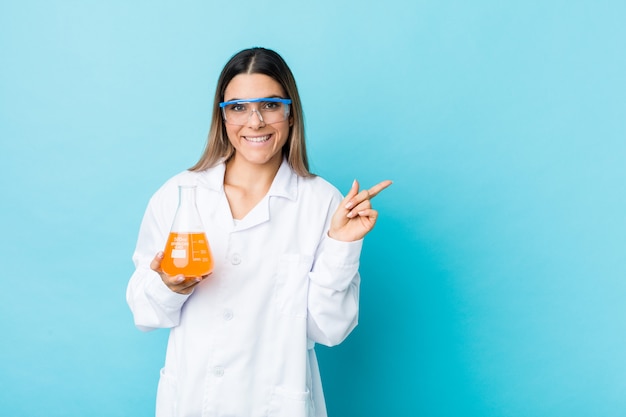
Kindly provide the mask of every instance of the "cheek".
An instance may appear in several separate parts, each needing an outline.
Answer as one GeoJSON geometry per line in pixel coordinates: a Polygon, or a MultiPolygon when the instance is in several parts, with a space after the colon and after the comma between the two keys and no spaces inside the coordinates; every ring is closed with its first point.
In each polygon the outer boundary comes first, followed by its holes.
{"type": "Polygon", "coordinates": [[[290,124],[285,123],[285,125],[279,129],[278,128],[281,139],[281,141],[285,143],[287,142],[291,133],[291,124],[289,123],[290,124]]]}
{"type": "Polygon", "coordinates": [[[226,135],[229,141],[232,143],[235,141],[238,136],[238,131],[239,133],[240,128],[235,126],[230,125],[226,125],[226,135]]]}

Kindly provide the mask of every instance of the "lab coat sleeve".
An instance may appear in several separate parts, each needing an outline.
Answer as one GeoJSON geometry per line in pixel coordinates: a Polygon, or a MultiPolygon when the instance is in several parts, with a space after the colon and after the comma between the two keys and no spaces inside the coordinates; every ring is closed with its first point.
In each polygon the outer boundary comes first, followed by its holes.
{"type": "Polygon", "coordinates": [[[325,235],[322,239],[315,261],[309,276],[308,316],[308,338],[314,342],[329,346],[333,346],[342,342],[356,326],[358,321],[360,278],[358,270],[359,266],[359,261],[363,240],[352,242],[343,242],[335,240],[325,235]]]}
{"type": "Polygon", "coordinates": [[[162,206],[155,203],[155,197],[153,197],[148,206],[141,225],[135,251],[132,258],[136,268],[129,282],[126,295],[128,304],[133,314],[135,324],[141,331],[148,331],[157,328],[170,328],[179,325],[181,308],[189,296],[173,292],[164,284],[159,275],[150,268],[150,264],[157,252],[163,249],[169,229],[165,216],[156,208],[162,206]]]}

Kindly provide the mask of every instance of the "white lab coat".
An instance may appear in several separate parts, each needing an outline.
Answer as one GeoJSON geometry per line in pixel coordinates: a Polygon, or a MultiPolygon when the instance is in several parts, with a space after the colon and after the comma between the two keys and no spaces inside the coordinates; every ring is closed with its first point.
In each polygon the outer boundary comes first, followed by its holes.
{"type": "Polygon", "coordinates": [[[299,178],[284,160],[268,193],[244,219],[234,223],[223,188],[225,164],[200,172],[182,172],[166,182],[151,198],[142,222],[133,260],[137,268],[130,280],[127,291],[127,301],[133,313],[136,326],[141,329],[171,328],[165,362],[161,373],[157,396],[157,417],[262,417],[327,417],[314,343],[331,346],[342,342],[357,324],[360,277],[358,271],[362,241],[340,242],[327,237],[330,219],[341,200],[340,192],[322,178],[299,178]],[[197,203],[215,261],[213,274],[197,286],[190,296],[171,292],[149,265],[156,253],[164,248],[178,203],[178,188],[180,184],[197,186],[197,203]]]}

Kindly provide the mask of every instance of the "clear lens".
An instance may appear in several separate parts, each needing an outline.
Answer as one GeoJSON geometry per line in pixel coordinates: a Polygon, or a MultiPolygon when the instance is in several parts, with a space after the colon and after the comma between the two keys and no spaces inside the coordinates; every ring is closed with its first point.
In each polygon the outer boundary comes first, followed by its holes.
{"type": "Polygon", "coordinates": [[[227,123],[235,125],[246,125],[254,112],[257,117],[266,124],[278,123],[284,121],[288,118],[290,109],[289,100],[285,99],[272,99],[265,101],[255,99],[254,101],[237,101],[221,103],[224,118],[227,123]]]}

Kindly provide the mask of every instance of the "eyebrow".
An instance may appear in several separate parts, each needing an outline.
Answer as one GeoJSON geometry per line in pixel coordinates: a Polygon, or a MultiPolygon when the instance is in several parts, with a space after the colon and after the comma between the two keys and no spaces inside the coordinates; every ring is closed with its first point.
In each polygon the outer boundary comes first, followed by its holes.
{"type": "Polygon", "coordinates": [[[235,101],[242,101],[254,99],[263,98],[284,98],[283,96],[274,94],[275,95],[269,95],[261,97],[251,98],[252,97],[244,98],[238,98],[224,99],[224,102],[235,101]]]}

